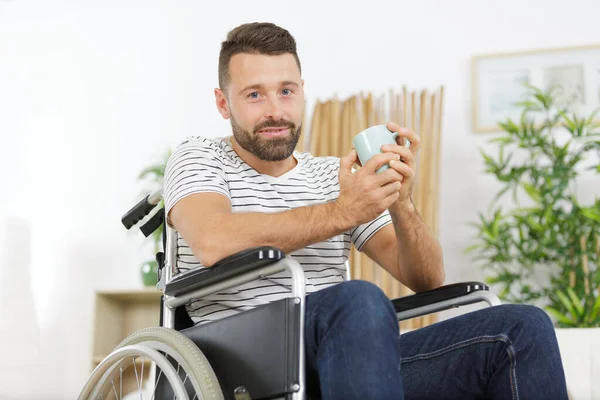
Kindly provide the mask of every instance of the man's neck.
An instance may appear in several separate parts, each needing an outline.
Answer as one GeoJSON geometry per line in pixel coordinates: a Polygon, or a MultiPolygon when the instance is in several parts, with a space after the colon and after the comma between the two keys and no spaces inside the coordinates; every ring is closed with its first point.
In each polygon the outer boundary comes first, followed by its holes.
{"type": "Polygon", "coordinates": [[[281,161],[265,161],[257,157],[253,154],[241,147],[237,142],[233,136],[230,140],[233,149],[240,158],[258,172],[267,175],[275,177],[279,177],[293,169],[297,165],[297,161],[293,155],[291,155],[287,158],[281,161]]]}

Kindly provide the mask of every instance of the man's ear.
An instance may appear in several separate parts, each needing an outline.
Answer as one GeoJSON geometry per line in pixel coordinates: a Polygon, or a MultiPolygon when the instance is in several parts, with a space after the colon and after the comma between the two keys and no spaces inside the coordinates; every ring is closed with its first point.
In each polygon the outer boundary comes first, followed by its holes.
{"type": "Polygon", "coordinates": [[[216,105],[219,112],[222,116],[225,119],[229,119],[231,115],[228,104],[227,99],[224,93],[221,89],[217,88],[214,89],[215,99],[216,105]]]}

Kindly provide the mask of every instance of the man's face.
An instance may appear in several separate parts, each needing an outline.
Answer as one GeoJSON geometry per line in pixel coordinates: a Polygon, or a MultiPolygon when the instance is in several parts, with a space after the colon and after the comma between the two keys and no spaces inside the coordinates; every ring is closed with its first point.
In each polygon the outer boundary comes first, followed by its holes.
{"type": "Polygon", "coordinates": [[[294,151],[300,135],[304,102],[303,84],[295,58],[290,54],[274,56],[241,53],[232,57],[229,66],[230,82],[227,89],[227,99],[223,106],[229,110],[228,115],[219,108],[223,115],[230,118],[234,137],[239,145],[260,159],[267,161],[280,161],[289,157],[294,151]]]}

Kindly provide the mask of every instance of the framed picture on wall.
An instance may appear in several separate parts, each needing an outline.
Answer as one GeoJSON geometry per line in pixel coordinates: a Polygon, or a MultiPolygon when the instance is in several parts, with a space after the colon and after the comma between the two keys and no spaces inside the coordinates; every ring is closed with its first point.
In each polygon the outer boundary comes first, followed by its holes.
{"type": "Polygon", "coordinates": [[[592,45],[578,47],[549,49],[499,54],[477,55],[472,58],[472,103],[473,131],[477,133],[502,131],[497,124],[509,118],[520,119],[521,109],[513,104],[522,100],[526,91],[525,84],[529,84],[545,90],[556,87],[557,100],[567,103],[572,111],[588,115],[600,106],[600,45],[592,45]]]}

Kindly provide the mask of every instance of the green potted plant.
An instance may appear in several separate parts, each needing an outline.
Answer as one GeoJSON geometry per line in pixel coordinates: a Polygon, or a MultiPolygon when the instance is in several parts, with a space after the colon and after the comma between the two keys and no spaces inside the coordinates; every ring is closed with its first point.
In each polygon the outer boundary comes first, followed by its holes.
{"type": "MultiPolygon", "coordinates": [[[[142,197],[156,190],[162,189],[164,180],[164,175],[166,164],[172,152],[168,148],[160,159],[156,162],[144,168],[140,173],[138,177],[138,181],[143,181],[144,187],[142,197]]],[[[163,225],[161,224],[159,228],[152,233],[147,239],[151,241],[152,245],[153,253],[151,258],[143,262],[141,266],[141,275],[142,281],[145,286],[156,286],[158,277],[158,264],[155,258],[156,253],[162,250],[162,233],[163,225]]],[[[164,200],[161,201],[153,214],[159,210],[164,206],[164,200]]]]}
{"type": "MultiPolygon", "coordinates": [[[[594,180],[600,172],[600,142],[599,125],[594,122],[596,112],[586,116],[579,115],[558,101],[557,89],[543,90],[528,85],[524,100],[518,104],[522,112],[519,120],[507,119],[499,124],[503,132],[490,140],[493,151],[480,150],[486,171],[498,181],[501,187],[486,211],[479,213],[478,221],[473,223],[476,232],[474,244],[466,250],[475,254],[474,259],[486,272],[486,280],[504,302],[530,304],[544,308],[554,320],[568,379],[578,379],[585,373],[582,369],[582,353],[600,362],[600,354],[590,354],[590,349],[600,347],[600,335],[600,200],[598,196],[584,204],[577,194],[577,184],[581,182],[582,173],[592,174],[594,180]]],[[[596,192],[600,193],[599,181],[595,180],[596,192]]]]}
{"type": "Polygon", "coordinates": [[[476,242],[467,251],[478,253],[475,258],[488,274],[487,282],[500,288],[499,297],[507,302],[534,304],[544,307],[555,319],[558,327],[600,327],[600,200],[597,196],[591,204],[581,204],[576,193],[576,184],[582,170],[590,169],[600,174],[600,165],[597,160],[590,165],[590,156],[600,152],[600,136],[594,113],[584,118],[568,110],[566,106],[559,104],[554,90],[543,91],[529,85],[525,100],[518,104],[522,109],[520,121],[507,120],[499,123],[503,133],[489,141],[497,145],[496,154],[492,155],[480,149],[486,167],[485,172],[493,175],[502,186],[486,213],[479,213],[479,221],[473,224],[476,229],[476,242]],[[510,206],[501,206],[498,201],[509,193],[513,194],[510,206]]]}

